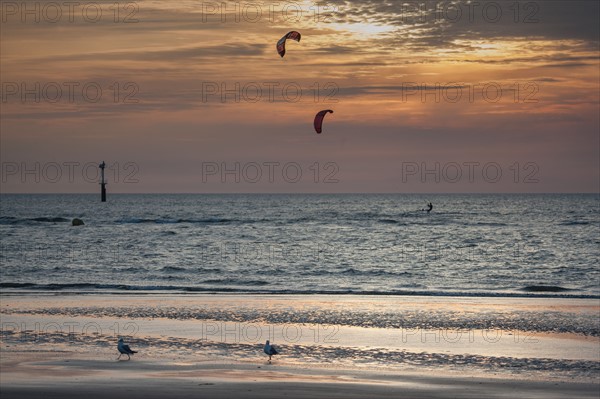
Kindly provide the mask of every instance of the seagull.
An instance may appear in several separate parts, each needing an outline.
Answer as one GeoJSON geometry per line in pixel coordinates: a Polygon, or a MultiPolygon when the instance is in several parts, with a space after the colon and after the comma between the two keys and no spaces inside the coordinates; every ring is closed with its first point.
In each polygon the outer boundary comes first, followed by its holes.
{"type": "Polygon", "coordinates": [[[130,355],[137,353],[137,351],[134,351],[130,349],[130,347],[123,342],[123,338],[119,338],[118,343],[118,350],[120,354],[117,360],[124,354],[128,355],[128,360],[130,360],[130,355]]]}
{"type": "Polygon", "coordinates": [[[274,355],[278,354],[277,350],[272,346],[271,347],[270,342],[268,339],[264,347],[264,351],[268,356],[269,354],[269,363],[271,363],[271,357],[274,355]]]}

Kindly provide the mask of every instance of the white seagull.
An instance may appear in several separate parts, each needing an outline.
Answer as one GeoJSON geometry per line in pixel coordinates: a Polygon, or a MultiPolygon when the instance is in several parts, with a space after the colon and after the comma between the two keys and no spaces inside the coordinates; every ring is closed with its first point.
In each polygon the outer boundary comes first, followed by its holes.
{"type": "Polygon", "coordinates": [[[268,339],[264,347],[264,351],[268,356],[269,354],[269,364],[271,361],[271,357],[274,355],[278,354],[277,350],[274,347],[270,345],[270,341],[268,339]]]}
{"type": "Polygon", "coordinates": [[[120,354],[117,360],[124,354],[128,355],[128,360],[130,360],[130,355],[137,353],[137,351],[134,351],[130,349],[130,347],[123,342],[123,338],[119,338],[117,347],[120,354]]]}

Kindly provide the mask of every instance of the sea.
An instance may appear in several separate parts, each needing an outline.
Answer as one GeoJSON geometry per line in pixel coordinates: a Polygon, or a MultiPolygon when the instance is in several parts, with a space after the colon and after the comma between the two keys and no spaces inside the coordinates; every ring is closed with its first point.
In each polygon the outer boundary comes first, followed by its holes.
{"type": "Polygon", "coordinates": [[[112,194],[104,204],[97,194],[5,194],[0,196],[0,286],[2,292],[129,293],[169,293],[399,295],[482,297],[535,297],[600,298],[600,197],[596,194],[311,194],[112,194]],[[74,218],[83,220],[84,226],[71,226],[74,218]],[[429,201],[434,205],[431,213],[424,210],[429,201]]]}

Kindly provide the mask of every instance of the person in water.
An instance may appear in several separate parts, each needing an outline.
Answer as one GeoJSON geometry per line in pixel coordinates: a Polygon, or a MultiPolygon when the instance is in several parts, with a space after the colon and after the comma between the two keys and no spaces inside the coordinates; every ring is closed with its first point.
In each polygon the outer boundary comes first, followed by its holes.
{"type": "Polygon", "coordinates": [[[431,202],[429,202],[428,206],[427,204],[428,208],[427,210],[426,208],[427,213],[431,213],[430,212],[433,208],[433,206],[431,202]]]}

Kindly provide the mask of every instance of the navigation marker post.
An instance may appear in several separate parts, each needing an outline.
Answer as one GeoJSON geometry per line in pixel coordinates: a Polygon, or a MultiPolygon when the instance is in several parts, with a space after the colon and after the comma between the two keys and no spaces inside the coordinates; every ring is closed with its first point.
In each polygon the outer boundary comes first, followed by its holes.
{"type": "Polygon", "coordinates": [[[105,166],[106,166],[104,161],[98,166],[101,170],[101,183],[100,181],[101,189],[101,202],[106,202],[106,184],[104,173],[105,166]]]}

